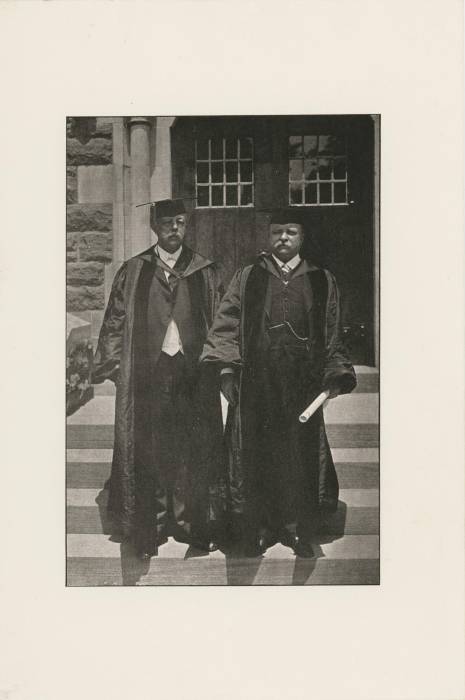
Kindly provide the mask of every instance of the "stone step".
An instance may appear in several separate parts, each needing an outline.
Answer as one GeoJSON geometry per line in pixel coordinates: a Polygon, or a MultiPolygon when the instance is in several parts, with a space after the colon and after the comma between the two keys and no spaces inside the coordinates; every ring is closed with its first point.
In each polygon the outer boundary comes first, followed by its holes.
{"type": "MultiPolygon", "coordinates": [[[[379,494],[378,489],[341,489],[339,499],[338,512],[328,517],[324,526],[324,532],[329,535],[356,534],[379,534],[379,494]]],[[[67,488],[67,532],[75,534],[83,533],[94,534],[111,534],[112,530],[111,521],[106,511],[108,491],[97,488],[67,488]]]]}
{"type": "Polygon", "coordinates": [[[111,462],[68,462],[66,469],[66,483],[69,488],[103,488],[105,481],[110,477],[111,466],[111,462]]]}
{"type": "MultiPolygon", "coordinates": [[[[350,448],[348,449],[333,449],[332,452],[341,489],[370,489],[379,487],[378,448],[350,448]]],[[[112,449],[81,449],[67,451],[66,482],[69,489],[101,489],[110,475],[112,453],[112,449]]]]}
{"type": "MultiPolygon", "coordinates": [[[[359,559],[364,558],[378,558],[379,546],[379,535],[352,535],[327,541],[327,537],[323,535],[316,535],[311,541],[316,547],[318,555],[333,558],[359,559]]],[[[125,545],[110,539],[104,534],[67,534],[67,557],[118,557],[125,553],[124,549],[125,545]]],[[[167,543],[160,548],[159,555],[154,561],[159,561],[164,558],[184,559],[189,558],[191,549],[188,545],[177,542],[170,537],[167,543]]],[[[279,543],[267,550],[265,557],[270,558],[286,558],[293,557],[292,551],[279,543]]],[[[225,555],[221,551],[217,551],[206,556],[211,559],[225,559],[225,555]]],[[[134,557],[134,551],[129,547],[129,555],[134,557]]]]}
{"type": "MultiPolygon", "coordinates": [[[[378,448],[332,448],[331,452],[335,463],[343,462],[360,463],[371,463],[379,460],[379,452],[378,448]]],[[[102,449],[83,448],[79,449],[67,449],[67,463],[78,462],[86,463],[103,462],[111,462],[113,451],[112,449],[102,449]]]]}
{"type": "MultiPolygon", "coordinates": [[[[379,397],[377,393],[361,393],[340,396],[328,402],[325,412],[325,425],[340,424],[378,424],[378,411],[379,397]]],[[[115,396],[96,396],[68,418],[68,426],[86,425],[90,426],[109,425],[114,424],[115,396]]]]}
{"type": "Polygon", "coordinates": [[[375,374],[357,374],[357,385],[353,391],[353,393],[379,393],[379,374],[377,373],[375,374]]]}
{"type": "MultiPolygon", "coordinates": [[[[107,506],[108,494],[106,490],[98,488],[67,488],[66,501],[67,499],[67,506],[80,507],[93,507],[97,504],[100,506],[107,506]]],[[[364,507],[373,507],[377,508],[379,505],[379,490],[375,488],[367,488],[365,489],[341,489],[339,495],[339,500],[344,503],[349,507],[359,508],[364,507]]]]}
{"type": "MultiPolygon", "coordinates": [[[[358,424],[345,423],[341,424],[327,424],[327,434],[329,442],[332,448],[356,448],[369,447],[374,448],[379,445],[379,431],[377,423],[364,423],[358,424]]],[[[88,448],[93,449],[112,449],[114,437],[114,426],[110,424],[105,425],[85,424],[69,424],[66,431],[67,441],[67,448],[72,449],[88,448]]]]}
{"type": "MultiPolygon", "coordinates": [[[[346,463],[342,462],[336,464],[336,469],[341,490],[342,489],[376,488],[379,487],[379,467],[378,463],[346,463]]],[[[107,462],[98,463],[80,462],[70,462],[67,466],[67,485],[71,488],[102,488],[110,475],[111,467],[111,463],[107,462]]]]}
{"type": "MultiPolygon", "coordinates": [[[[371,489],[379,487],[379,466],[377,462],[336,462],[336,467],[339,483],[341,489],[371,489]]],[[[102,489],[110,475],[111,467],[111,462],[85,462],[68,462],[66,471],[67,487],[75,489],[86,488],[102,489]]]]}
{"type": "MultiPolygon", "coordinates": [[[[316,535],[312,538],[312,542],[316,557],[332,559],[379,559],[379,535],[362,535],[346,535],[342,537],[333,537],[326,535],[316,535]]],[[[136,559],[132,545],[114,541],[103,534],[69,533],[67,537],[67,560],[76,558],[101,559],[113,558],[119,560],[122,567],[126,561],[136,559]]],[[[170,537],[167,543],[160,547],[158,556],[151,559],[150,568],[156,569],[162,561],[172,560],[185,563],[195,559],[207,564],[212,561],[227,562],[232,559],[219,550],[210,554],[204,554],[193,548],[174,540],[170,537]]],[[[279,560],[296,561],[291,549],[279,543],[268,549],[261,560],[279,560]]]]}
{"type": "Polygon", "coordinates": [[[116,392],[115,384],[111,380],[107,380],[102,383],[94,385],[94,396],[114,396],[116,392]]]}
{"type": "MultiPolygon", "coordinates": [[[[330,535],[356,535],[367,534],[374,535],[379,533],[379,509],[375,507],[348,507],[340,500],[337,513],[328,517],[323,527],[324,533],[330,535]]],[[[113,529],[111,520],[108,515],[104,505],[95,506],[67,506],[67,533],[72,534],[102,534],[111,535],[113,529]]]]}
{"type": "Polygon", "coordinates": [[[174,559],[154,559],[148,564],[139,561],[134,557],[117,558],[80,557],[67,559],[67,585],[71,586],[196,585],[380,585],[379,560],[376,558],[352,559],[333,559],[327,558],[309,559],[272,559],[265,557],[258,560],[221,560],[202,557],[184,560],[174,559]]]}
{"type": "MultiPolygon", "coordinates": [[[[375,393],[379,392],[379,373],[366,373],[357,375],[357,385],[353,391],[353,393],[375,393]]],[[[94,396],[115,396],[115,385],[109,379],[101,384],[94,385],[94,396]]]]}
{"type": "Polygon", "coordinates": [[[103,462],[111,462],[113,453],[113,449],[103,449],[82,448],[78,449],[66,449],[66,457],[67,463],[78,462],[88,463],[103,462]]]}

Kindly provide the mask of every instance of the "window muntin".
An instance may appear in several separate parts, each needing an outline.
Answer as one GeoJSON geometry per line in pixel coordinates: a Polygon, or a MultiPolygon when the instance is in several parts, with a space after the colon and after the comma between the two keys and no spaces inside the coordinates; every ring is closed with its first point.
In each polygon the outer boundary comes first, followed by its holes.
{"type": "Polygon", "coordinates": [[[339,206],[348,204],[347,175],[347,149],[345,136],[331,135],[302,135],[289,136],[289,149],[288,153],[289,163],[289,205],[294,206],[339,206]]]}
{"type": "Polygon", "coordinates": [[[195,143],[195,182],[196,186],[197,208],[204,208],[253,207],[254,203],[253,141],[251,137],[229,137],[223,138],[197,139],[195,143]]]}

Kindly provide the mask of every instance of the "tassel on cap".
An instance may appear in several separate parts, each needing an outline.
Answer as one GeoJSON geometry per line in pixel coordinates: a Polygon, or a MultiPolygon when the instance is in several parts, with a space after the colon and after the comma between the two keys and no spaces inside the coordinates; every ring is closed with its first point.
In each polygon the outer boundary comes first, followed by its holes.
{"type": "Polygon", "coordinates": [[[187,198],[165,199],[136,205],[136,207],[145,206],[150,206],[150,217],[151,227],[153,227],[157,220],[165,217],[169,217],[171,218],[186,213],[185,201],[196,201],[192,196],[187,198]]]}

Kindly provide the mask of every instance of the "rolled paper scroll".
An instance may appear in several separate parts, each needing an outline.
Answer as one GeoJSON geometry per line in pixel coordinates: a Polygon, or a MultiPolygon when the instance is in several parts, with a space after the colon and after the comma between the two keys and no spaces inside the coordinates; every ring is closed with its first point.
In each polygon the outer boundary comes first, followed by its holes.
{"type": "Polygon", "coordinates": [[[319,395],[302,413],[299,417],[299,422],[303,423],[307,422],[309,419],[328,398],[330,394],[329,389],[319,394],[319,395]]]}

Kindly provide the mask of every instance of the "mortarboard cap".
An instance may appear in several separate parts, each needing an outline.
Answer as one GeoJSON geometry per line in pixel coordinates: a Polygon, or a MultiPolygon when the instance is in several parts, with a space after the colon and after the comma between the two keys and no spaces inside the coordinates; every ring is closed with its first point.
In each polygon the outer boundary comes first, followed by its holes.
{"type": "Polygon", "coordinates": [[[150,226],[153,228],[157,220],[167,216],[171,217],[186,213],[186,208],[184,203],[184,199],[160,199],[155,202],[145,202],[142,204],[136,204],[136,207],[141,207],[150,206],[150,226]]]}
{"type": "Polygon", "coordinates": [[[278,208],[267,211],[271,214],[269,224],[277,224],[281,225],[290,223],[299,224],[303,226],[305,222],[305,212],[298,208],[294,207],[288,207],[284,208],[278,208]]]}
{"type": "Polygon", "coordinates": [[[186,211],[183,199],[164,199],[166,200],[161,200],[151,203],[150,212],[150,220],[151,228],[154,229],[157,220],[159,220],[164,217],[174,217],[185,213],[186,211]]]}
{"type": "Polygon", "coordinates": [[[300,254],[314,263],[319,266],[325,267],[325,256],[314,232],[308,222],[309,211],[307,206],[288,207],[263,209],[262,212],[270,215],[269,224],[276,224],[280,225],[289,224],[301,224],[304,236],[304,240],[300,254]]]}
{"type": "Polygon", "coordinates": [[[151,227],[153,227],[156,221],[164,217],[174,217],[178,215],[186,213],[185,200],[188,199],[192,200],[195,198],[180,198],[176,199],[165,199],[136,205],[136,207],[145,206],[150,206],[150,219],[151,227]]]}
{"type": "Polygon", "coordinates": [[[184,201],[183,199],[166,199],[151,203],[151,219],[154,220],[166,217],[173,217],[186,212],[184,201]]]}

